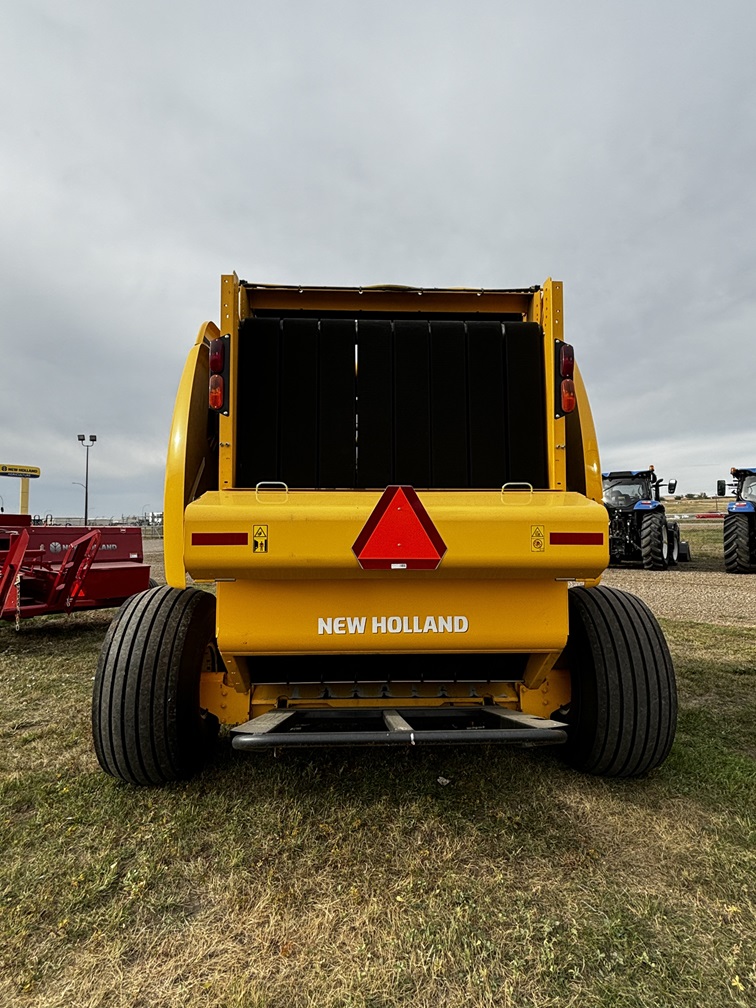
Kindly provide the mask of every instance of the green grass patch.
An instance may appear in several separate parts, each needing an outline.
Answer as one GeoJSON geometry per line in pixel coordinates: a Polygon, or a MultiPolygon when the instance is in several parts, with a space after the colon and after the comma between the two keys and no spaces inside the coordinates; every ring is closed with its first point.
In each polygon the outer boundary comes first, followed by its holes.
{"type": "MultiPolygon", "coordinates": [[[[680,539],[688,542],[691,550],[692,565],[698,570],[724,570],[723,539],[723,520],[717,519],[706,519],[697,521],[680,521],[680,539]]],[[[668,515],[676,512],[667,506],[668,515]]]]}
{"type": "Polygon", "coordinates": [[[756,631],[664,620],[681,690],[679,732],[669,760],[645,780],[621,781],[581,776],[563,765],[555,749],[480,748],[313,750],[238,754],[223,739],[207,771],[195,780],[159,789],[127,787],[99,771],[88,734],[92,678],[110,612],[26,621],[20,633],[0,624],[0,1001],[21,1008],[176,1006],[232,1008],[462,1008],[671,1008],[748,1008],[756,1002],[756,954],[753,880],[756,875],[756,767],[752,729],[756,631]]]}

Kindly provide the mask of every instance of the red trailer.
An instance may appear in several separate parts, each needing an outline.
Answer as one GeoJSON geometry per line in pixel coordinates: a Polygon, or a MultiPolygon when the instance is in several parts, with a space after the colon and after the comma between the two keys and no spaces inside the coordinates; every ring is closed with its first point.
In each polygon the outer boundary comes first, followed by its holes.
{"type": "Polygon", "coordinates": [[[62,526],[33,524],[29,515],[5,515],[0,515],[0,619],[18,622],[22,619],[42,615],[120,606],[129,597],[148,588],[155,583],[150,577],[150,566],[144,563],[141,528],[129,526],[62,526]]]}

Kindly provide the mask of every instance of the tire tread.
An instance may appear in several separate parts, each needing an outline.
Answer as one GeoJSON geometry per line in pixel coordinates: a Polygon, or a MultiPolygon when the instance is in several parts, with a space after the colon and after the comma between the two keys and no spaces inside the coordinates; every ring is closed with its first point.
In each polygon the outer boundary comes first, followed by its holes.
{"type": "MultiPolygon", "coordinates": [[[[192,710],[195,685],[199,685],[199,667],[204,649],[202,642],[215,606],[214,596],[195,588],[177,589],[160,585],[133,596],[124,603],[109,628],[99,657],[93,693],[92,730],[95,752],[103,771],[134,784],[157,784],[190,776],[200,765],[204,754],[201,738],[197,738],[192,710]]],[[[200,716],[197,698],[196,718],[200,716]]]]}
{"type": "Polygon", "coordinates": [[[570,637],[575,626],[576,645],[569,648],[573,686],[578,692],[578,719],[571,729],[574,734],[567,751],[571,763],[588,773],[616,777],[640,776],[659,765],[668,755],[675,736],[677,705],[674,671],[668,647],[660,627],[647,605],[639,598],[620,589],[600,585],[593,588],[578,587],[570,589],[570,637]]]}

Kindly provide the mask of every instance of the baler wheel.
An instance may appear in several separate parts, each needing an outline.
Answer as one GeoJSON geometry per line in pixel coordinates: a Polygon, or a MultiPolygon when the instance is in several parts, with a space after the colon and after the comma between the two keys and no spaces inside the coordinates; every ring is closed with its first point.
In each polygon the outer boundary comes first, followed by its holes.
{"type": "Polygon", "coordinates": [[[628,591],[601,585],[590,588],[580,586],[569,589],[569,638],[564,654],[571,676],[572,694],[570,704],[554,717],[565,717],[569,725],[569,739],[562,751],[570,764],[583,772],[610,777],[638,777],[660,765],[669,753],[675,736],[677,713],[677,697],[673,664],[664,635],[656,619],[644,601],[628,591]]]}
{"type": "Polygon", "coordinates": [[[138,594],[125,601],[111,624],[102,647],[94,683],[92,718],[93,745],[100,765],[108,774],[134,784],[155,785],[195,775],[206,761],[218,731],[218,720],[199,707],[200,672],[220,662],[215,643],[215,595],[195,588],[178,589],[161,585],[138,594]]]}
{"type": "Polygon", "coordinates": [[[724,517],[723,534],[724,555],[725,569],[731,573],[749,573],[756,572],[756,564],[752,548],[751,519],[748,514],[737,514],[729,513],[724,517]]]}
{"type": "Polygon", "coordinates": [[[662,570],[667,568],[669,550],[667,524],[665,516],[657,512],[650,512],[644,516],[640,531],[640,537],[642,564],[645,569],[662,570]]]}

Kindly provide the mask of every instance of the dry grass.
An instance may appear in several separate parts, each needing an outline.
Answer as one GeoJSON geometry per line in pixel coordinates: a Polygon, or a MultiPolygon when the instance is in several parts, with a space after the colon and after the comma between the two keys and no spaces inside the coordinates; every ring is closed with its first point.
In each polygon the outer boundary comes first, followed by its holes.
{"type": "Polygon", "coordinates": [[[485,749],[369,750],[236,754],[223,744],[208,771],[195,781],[158,790],[125,787],[100,772],[91,750],[88,719],[91,678],[110,612],[27,621],[18,635],[10,624],[0,624],[0,782],[3,858],[0,862],[0,1004],[23,1008],[206,1008],[458,1008],[639,1008],[748,1008],[756,1002],[756,954],[753,882],[756,871],[756,763],[752,727],[756,629],[722,627],[699,621],[663,620],[677,666],[681,697],[680,732],[668,762],[646,780],[624,782],[582,777],[563,766],[554,750],[485,749]]]}

